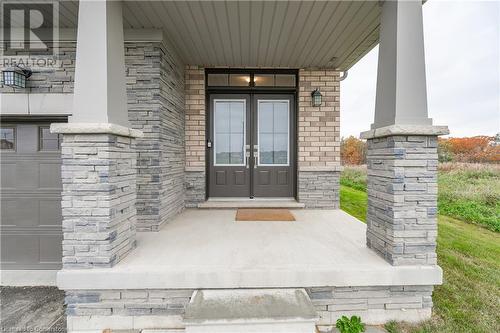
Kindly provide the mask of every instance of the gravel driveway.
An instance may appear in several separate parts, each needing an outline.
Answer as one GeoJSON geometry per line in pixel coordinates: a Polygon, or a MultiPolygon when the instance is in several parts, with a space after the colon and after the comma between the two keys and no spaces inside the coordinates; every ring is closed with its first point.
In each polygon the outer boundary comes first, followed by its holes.
{"type": "Polygon", "coordinates": [[[0,296],[1,306],[0,319],[2,332],[19,332],[50,333],[66,332],[66,320],[64,310],[64,292],[54,287],[0,287],[0,296]]]}

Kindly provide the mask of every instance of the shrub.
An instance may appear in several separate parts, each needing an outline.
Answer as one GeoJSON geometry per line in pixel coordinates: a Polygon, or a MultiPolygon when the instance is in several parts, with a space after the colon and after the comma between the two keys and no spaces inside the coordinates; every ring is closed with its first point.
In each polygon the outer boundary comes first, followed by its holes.
{"type": "Polygon", "coordinates": [[[336,323],[336,327],[339,329],[340,333],[356,333],[365,332],[365,325],[361,322],[361,318],[357,316],[353,316],[349,319],[348,317],[344,316],[342,316],[342,317],[338,319],[336,323]]]}
{"type": "Polygon", "coordinates": [[[367,183],[367,169],[366,165],[361,165],[359,166],[353,166],[345,167],[341,174],[340,182],[341,184],[352,188],[358,190],[362,191],[366,191],[367,183]]]}

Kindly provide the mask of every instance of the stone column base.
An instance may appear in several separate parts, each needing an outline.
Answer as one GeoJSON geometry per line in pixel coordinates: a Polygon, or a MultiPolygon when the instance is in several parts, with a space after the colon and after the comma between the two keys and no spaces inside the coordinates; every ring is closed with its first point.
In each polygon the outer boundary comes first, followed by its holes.
{"type": "Polygon", "coordinates": [[[367,245],[393,265],[437,265],[436,252],[437,222],[437,168],[438,164],[437,145],[437,135],[447,133],[447,128],[430,126],[391,126],[366,132],[361,135],[367,139],[368,148],[367,152],[368,178],[367,245]]]}
{"type": "Polygon", "coordinates": [[[136,199],[136,153],[134,147],[134,138],[142,133],[124,127],[110,124],[52,124],[51,132],[63,134],[62,151],[62,176],[63,188],[62,197],[63,233],[63,268],[79,268],[112,267],[124,257],[135,247],[136,199]]]}

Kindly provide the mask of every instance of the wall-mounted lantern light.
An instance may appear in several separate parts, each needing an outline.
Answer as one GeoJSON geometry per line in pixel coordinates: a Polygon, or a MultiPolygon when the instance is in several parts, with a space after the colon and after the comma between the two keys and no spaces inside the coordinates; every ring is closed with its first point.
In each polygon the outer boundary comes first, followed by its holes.
{"type": "Polygon", "coordinates": [[[32,71],[30,69],[26,69],[16,66],[16,67],[8,69],[2,71],[3,79],[3,84],[7,86],[18,88],[26,88],[26,80],[32,75],[32,71]]]}
{"type": "Polygon", "coordinates": [[[322,102],[322,95],[318,88],[311,93],[312,101],[312,105],[313,107],[317,107],[321,106],[322,102]]]}

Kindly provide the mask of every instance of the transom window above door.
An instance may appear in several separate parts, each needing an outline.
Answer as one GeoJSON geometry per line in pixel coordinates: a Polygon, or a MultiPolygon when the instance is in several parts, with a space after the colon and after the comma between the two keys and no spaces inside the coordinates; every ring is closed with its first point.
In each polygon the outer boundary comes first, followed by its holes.
{"type": "Polygon", "coordinates": [[[297,81],[295,73],[271,73],[254,71],[256,72],[245,72],[239,73],[235,72],[217,73],[213,73],[209,72],[207,75],[207,86],[210,87],[255,87],[278,88],[295,88],[297,81]]]}

